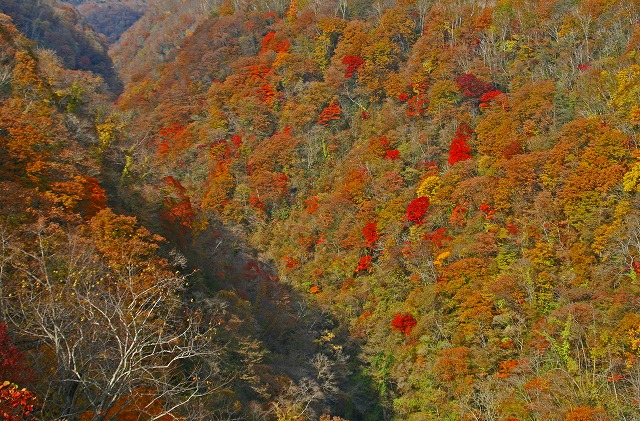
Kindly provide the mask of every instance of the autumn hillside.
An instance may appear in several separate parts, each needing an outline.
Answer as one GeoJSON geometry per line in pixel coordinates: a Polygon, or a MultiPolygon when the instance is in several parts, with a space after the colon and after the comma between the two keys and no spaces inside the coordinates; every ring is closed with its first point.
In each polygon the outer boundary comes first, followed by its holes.
{"type": "Polygon", "coordinates": [[[9,16],[0,13],[0,191],[4,199],[0,204],[0,417],[4,420],[31,420],[234,419],[241,415],[264,419],[293,410],[292,402],[305,402],[305,413],[332,412],[331,405],[350,406],[351,414],[378,413],[373,388],[364,377],[356,383],[348,378],[350,362],[329,344],[358,352],[343,332],[321,341],[326,329],[337,325],[330,316],[310,305],[294,308],[296,297],[242,251],[238,251],[234,259],[248,262],[242,279],[262,280],[271,287],[260,295],[261,303],[254,307],[234,291],[213,287],[212,268],[193,270],[183,254],[164,238],[142,226],[135,216],[122,214],[122,205],[112,193],[114,169],[125,163],[121,149],[127,138],[127,128],[108,99],[113,95],[102,78],[86,71],[68,69],[54,51],[43,48],[21,34],[9,16]],[[316,373],[339,367],[344,374],[316,373]],[[338,394],[338,386],[350,391],[338,394]],[[325,352],[338,357],[330,361],[325,352]]]}
{"type": "MultiPolygon", "coordinates": [[[[123,197],[156,207],[159,220],[189,234],[192,247],[202,250],[203,238],[221,238],[227,230],[246,238],[264,262],[276,268],[280,280],[336,316],[362,346],[361,368],[376,384],[388,419],[635,419],[638,415],[639,353],[638,264],[639,100],[638,28],[640,5],[633,2],[506,1],[502,2],[296,2],[253,7],[225,1],[173,48],[170,44],[150,72],[136,73],[133,53],[154,47],[154,39],[134,47],[123,37],[113,56],[128,83],[117,105],[131,114],[132,158],[124,173],[123,197]]],[[[142,32],[141,20],[128,37],[142,32]]]]}
{"type": "Polygon", "coordinates": [[[10,16],[20,32],[41,47],[55,51],[58,56],[62,61],[62,65],[68,69],[90,71],[102,77],[114,94],[120,93],[122,85],[113,67],[112,61],[108,54],[106,41],[92,30],[77,11],[69,5],[55,0],[3,0],[0,4],[0,12],[10,16]]]}
{"type": "Polygon", "coordinates": [[[48,373],[44,381],[23,380],[45,404],[36,414],[73,419],[302,420],[640,420],[640,3],[633,1],[453,1],[435,0],[235,1],[159,0],[145,4],[144,13],[109,49],[124,90],[111,104],[101,79],[84,72],[65,70],[51,51],[35,48],[5,19],[0,34],[5,43],[0,64],[2,187],[22,195],[2,204],[3,253],[0,268],[4,318],[14,341],[37,372],[48,373]],[[129,309],[104,346],[113,345],[133,328],[126,320],[149,319],[151,332],[163,338],[165,327],[182,339],[144,348],[141,370],[166,365],[140,380],[130,373],[116,389],[105,386],[106,373],[116,372],[116,356],[88,358],[85,371],[75,371],[39,312],[25,313],[25,300],[48,299],[42,306],[64,312],[78,338],[94,330],[80,323],[100,316],[73,297],[60,306],[47,287],[69,297],[90,296],[86,289],[100,291],[97,308],[129,309]],[[160,288],[166,321],[135,300],[148,288],[160,288]],[[54,394],[51,382],[68,388],[54,394]],[[72,239],[88,247],[65,246],[72,239]]]}

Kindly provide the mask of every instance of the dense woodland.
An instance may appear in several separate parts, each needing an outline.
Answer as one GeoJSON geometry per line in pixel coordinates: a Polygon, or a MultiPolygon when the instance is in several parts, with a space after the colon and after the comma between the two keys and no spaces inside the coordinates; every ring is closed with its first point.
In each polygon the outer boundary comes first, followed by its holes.
{"type": "Polygon", "coordinates": [[[640,3],[636,1],[512,0],[489,1],[399,0],[278,0],[248,1],[180,0],[75,2],[81,12],[55,1],[4,0],[0,6],[0,212],[0,420],[568,420],[639,420],[640,408],[640,3]]]}

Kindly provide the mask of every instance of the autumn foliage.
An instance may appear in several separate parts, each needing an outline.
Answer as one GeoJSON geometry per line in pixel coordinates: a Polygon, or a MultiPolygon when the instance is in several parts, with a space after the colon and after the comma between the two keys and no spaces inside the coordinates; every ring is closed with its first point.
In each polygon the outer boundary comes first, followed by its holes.
{"type": "Polygon", "coordinates": [[[14,344],[8,333],[7,325],[0,322],[0,380],[23,385],[33,380],[33,372],[28,366],[24,355],[14,344]]]}
{"type": "Polygon", "coordinates": [[[468,143],[468,141],[474,131],[465,123],[460,124],[450,145],[449,152],[448,163],[452,165],[458,162],[470,159],[471,157],[471,148],[468,143]]]}
{"type": "Polygon", "coordinates": [[[163,214],[164,218],[170,223],[185,228],[191,228],[195,214],[185,188],[182,185],[177,179],[171,176],[167,176],[163,178],[165,192],[165,197],[164,201],[165,207],[163,214]]]}
{"type": "MultiPolygon", "coordinates": [[[[209,388],[217,390],[175,410],[175,419],[327,419],[326,414],[347,419],[481,419],[486,420],[637,419],[640,363],[640,210],[640,29],[634,23],[640,15],[638,2],[602,1],[455,2],[447,1],[328,2],[146,1],[144,14],[111,49],[126,88],[117,100],[100,78],[64,66],[95,67],[100,56],[79,52],[74,44],[62,45],[55,56],[41,42],[55,25],[44,7],[56,1],[4,0],[1,8],[20,24],[37,22],[32,45],[4,15],[0,15],[0,203],[0,310],[21,352],[4,343],[7,379],[39,394],[43,418],[60,417],[66,399],[88,408],[97,386],[67,398],[72,370],[25,327],[45,308],[66,308],[93,293],[107,300],[126,290],[121,278],[135,279],[130,291],[153,287],[188,267],[195,279],[174,288],[178,318],[166,322],[167,311],[143,311],[158,334],[195,319],[216,355],[167,364],[173,353],[153,363],[170,367],[163,387],[142,387],[138,376],[113,408],[84,413],[87,417],[174,417],[162,412],[180,375],[202,361],[198,375],[182,380],[196,385],[201,373],[223,373],[209,388]],[[61,293],[40,306],[18,304],[39,302],[46,278],[61,293]],[[19,361],[35,361],[36,379],[24,386],[18,379],[25,368],[19,361]],[[137,216],[149,229],[108,209],[110,204],[137,216]]],[[[94,333],[89,306],[79,306],[69,324],[94,333]]],[[[93,338],[89,362],[116,355],[94,351],[119,342],[93,338]]]]}
{"type": "Polygon", "coordinates": [[[497,90],[492,90],[482,94],[480,97],[480,107],[486,107],[488,103],[495,99],[499,97],[504,94],[501,91],[497,90]]]}
{"type": "Polygon", "coordinates": [[[385,152],[385,159],[390,160],[396,160],[400,158],[400,152],[396,149],[390,149],[385,152]]]}
{"type": "Polygon", "coordinates": [[[431,242],[436,248],[442,248],[444,242],[452,240],[452,238],[446,234],[446,228],[442,227],[437,229],[430,233],[424,234],[424,240],[431,242]]]}
{"type": "Polygon", "coordinates": [[[401,333],[406,336],[408,336],[417,324],[416,320],[411,314],[403,313],[396,313],[390,325],[392,329],[401,333]]]}
{"type": "MultiPolygon", "coordinates": [[[[134,187],[166,214],[175,205],[191,205],[193,227],[210,226],[191,240],[204,254],[211,244],[246,244],[247,254],[266,258],[256,276],[266,284],[243,286],[229,273],[225,279],[262,315],[269,312],[266,297],[281,291],[268,276],[277,276],[311,303],[329,310],[336,323],[334,333],[348,331],[362,340],[363,357],[382,410],[374,415],[353,399],[353,412],[341,417],[488,419],[554,419],[568,416],[574,408],[601,408],[608,418],[634,418],[633,380],[639,359],[637,295],[640,253],[637,241],[638,147],[640,68],[636,51],[640,32],[630,24],[639,7],[618,2],[509,2],[491,6],[466,2],[383,2],[372,8],[356,3],[293,2],[288,9],[268,2],[251,10],[229,1],[179,46],[170,50],[159,66],[131,81],[120,107],[130,113],[141,134],[157,134],[148,147],[167,141],[167,154],[144,161],[147,145],[133,149],[143,184],[162,186],[158,179],[171,174],[186,191],[134,187]],[[397,339],[415,333],[417,314],[425,329],[417,343],[397,339]],[[243,143],[233,148],[229,142],[193,149],[241,134],[243,143]],[[179,133],[161,132],[176,124],[185,129],[179,133]]],[[[219,249],[221,273],[245,254],[219,249]]],[[[312,339],[321,351],[342,349],[323,332],[312,339]]],[[[290,395],[277,397],[282,417],[296,413],[290,395]]],[[[265,330],[289,327],[278,308],[265,330]]],[[[319,356],[305,378],[317,379],[324,369],[319,356]]],[[[297,309],[293,296],[284,294],[278,300],[297,309]]],[[[323,414],[325,401],[309,404],[317,414],[323,414]]],[[[330,384],[321,390],[351,390],[330,384]]],[[[331,408],[342,407],[332,394],[331,408]]],[[[287,384],[300,388],[300,378],[287,384]]],[[[262,372],[253,378],[274,378],[262,372]]]]}
{"type": "Polygon", "coordinates": [[[370,255],[364,255],[366,256],[362,256],[358,263],[358,265],[355,270],[356,273],[364,271],[370,271],[373,259],[374,258],[370,255]]]}
{"type": "Polygon", "coordinates": [[[411,201],[408,206],[405,215],[405,219],[417,225],[422,224],[430,204],[429,198],[422,196],[411,201]]]}
{"type": "Polygon", "coordinates": [[[463,96],[470,98],[480,98],[486,93],[490,91],[494,90],[494,86],[490,83],[484,82],[472,74],[466,73],[460,75],[455,78],[455,80],[463,96]]]}
{"type": "Polygon", "coordinates": [[[363,227],[362,232],[365,239],[365,243],[367,248],[373,248],[380,236],[377,229],[377,224],[375,221],[369,223],[363,227]]]}
{"type": "Polygon", "coordinates": [[[8,381],[0,382],[0,418],[4,421],[19,421],[35,419],[33,413],[37,406],[37,399],[34,393],[24,388],[20,388],[15,384],[13,384],[8,381]]]}
{"type": "Polygon", "coordinates": [[[347,78],[351,78],[354,73],[364,64],[364,60],[360,56],[356,55],[347,55],[342,58],[342,62],[346,67],[344,77],[347,78]]]}
{"type": "Polygon", "coordinates": [[[324,126],[328,126],[331,121],[340,120],[341,110],[340,105],[335,101],[334,101],[323,109],[319,116],[317,123],[324,126]]]}

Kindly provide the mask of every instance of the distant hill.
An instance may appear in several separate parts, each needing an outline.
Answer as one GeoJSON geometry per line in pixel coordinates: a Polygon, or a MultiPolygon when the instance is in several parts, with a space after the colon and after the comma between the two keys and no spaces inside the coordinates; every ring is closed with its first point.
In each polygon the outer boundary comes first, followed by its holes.
{"type": "Polygon", "coordinates": [[[135,23],[139,18],[143,16],[147,8],[147,1],[141,0],[111,1],[93,1],[73,1],[77,10],[82,14],[86,21],[92,26],[95,31],[104,35],[110,44],[116,42],[123,32],[135,23]]]}
{"type": "Polygon", "coordinates": [[[121,84],[114,70],[112,61],[108,54],[108,49],[106,40],[93,31],[76,10],[70,6],[55,0],[27,0],[23,1],[15,0],[5,0],[0,3],[0,12],[10,16],[18,29],[27,37],[42,47],[54,50],[61,58],[65,67],[77,70],[89,70],[102,77],[109,86],[112,91],[118,93],[121,89],[121,84]]]}
{"type": "Polygon", "coordinates": [[[146,13],[111,47],[111,54],[120,76],[125,83],[134,78],[157,71],[156,67],[172,60],[175,51],[180,45],[182,40],[187,36],[219,6],[219,0],[206,1],[198,0],[161,0],[147,4],[146,13]]]}

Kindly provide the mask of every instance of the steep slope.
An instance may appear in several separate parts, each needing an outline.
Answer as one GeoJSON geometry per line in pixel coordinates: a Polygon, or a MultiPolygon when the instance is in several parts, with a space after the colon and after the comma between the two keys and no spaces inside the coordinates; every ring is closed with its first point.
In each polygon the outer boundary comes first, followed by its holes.
{"type": "MultiPolygon", "coordinates": [[[[343,378],[350,364],[342,354],[342,346],[349,350],[345,334],[323,338],[333,319],[310,306],[297,307],[296,295],[277,283],[266,268],[238,249],[234,260],[242,269],[237,274],[220,266],[203,267],[198,273],[187,268],[188,261],[165,240],[140,225],[135,218],[116,213],[109,205],[122,208],[103,188],[119,158],[126,128],[109,104],[106,84],[92,73],[66,69],[54,52],[37,47],[17,30],[9,16],[0,13],[0,190],[5,198],[0,205],[0,390],[0,416],[10,419],[82,419],[103,420],[149,418],[202,420],[247,418],[256,419],[305,413],[315,418],[326,411],[358,415],[350,396],[376,396],[365,387],[359,391],[341,392],[350,385],[343,378]],[[215,270],[230,278],[246,280],[236,285],[238,292],[213,288],[207,277],[215,270]],[[267,328],[272,342],[292,348],[285,354],[272,353],[260,338],[267,328]],[[255,307],[240,294],[259,297],[255,307]],[[267,327],[261,318],[275,324],[267,327]]],[[[374,408],[376,399],[369,399],[358,408],[374,408]]]]}
{"type": "Polygon", "coordinates": [[[161,1],[154,1],[147,5],[147,10],[143,17],[134,24],[119,40],[111,49],[111,54],[121,77],[125,83],[142,75],[160,71],[164,62],[170,61],[181,40],[190,34],[197,25],[202,22],[217,5],[217,1],[188,0],[190,1],[163,0],[161,1]]]}
{"type": "MultiPolygon", "coordinates": [[[[389,417],[399,419],[606,419],[631,419],[637,411],[639,305],[638,226],[638,30],[640,7],[630,2],[501,2],[497,4],[406,1],[389,6],[364,2],[312,3],[292,2],[286,11],[213,8],[213,15],[190,21],[188,37],[170,37],[169,54],[159,57],[155,40],[129,51],[157,51],[143,59],[142,73],[126,69],[128,85],[118,104],[133,117],[130,146],[122,173],[121,194],[155,214],[168,232],[182,239],[184,248],[202,248],[202,259],[214,251],[206,242],[227,241],[224,232],[232,232],[260,251],[260,259],[278,269],[278,279],[335,315],[361,344],[364,373],[373,378],[389,417]]],[[[137,62],[123,54],[118,63],[137,62]]]]}

